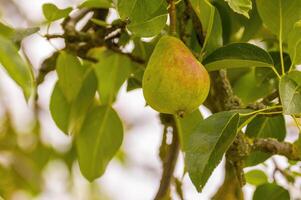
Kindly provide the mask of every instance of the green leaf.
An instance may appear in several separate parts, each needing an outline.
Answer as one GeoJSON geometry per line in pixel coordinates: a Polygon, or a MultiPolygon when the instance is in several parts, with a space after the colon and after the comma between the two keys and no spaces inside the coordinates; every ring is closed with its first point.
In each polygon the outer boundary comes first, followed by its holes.
{"type": "Polygon", "coordinates": [[[300,114],[301,112],[301,72],[299,71],[291,71],[291,72],[287,74],[282,77],[279,84],[279,88],[280,98],[283,106],[283,110],[284,114],[300,114]]]}
{"type": "Polygon", "coordinates": [[[63,9],[59,9],[56,5],[49,3],[45,3],[47,4],[43,4],[42,10],[43,8],[43,13],[48,22],[56,21],[57,20],[62,18],[67,17],[72,10],[72,8],[70,7],[63,9]]]}
{"type": "MultiPolygon", "coordinates": [[[[256,77],[260,79],[271,79],[273,78],[278,80],[278,78],[271,68],[256,68],[256,77]],[[263,75],[262,76],[262,77],[259,76],[263,75]]],[[[280,52],[278,51],[270,51],[269,53],[273,60],[274,66],[274,67],[280,75],[282,73],[281,64],[280,52]]],[[[292,63],[290,57],[287,53],[283,53],[283,59],[285,71],[286,72],[289,70],[292,63]]]]}
{"type": "Polygon", "coordinates": [[[133,65],[131,60],[127,57],[123,55],[110,51],[106,50],[102,48],[92,49],[89,54],[99,60],[97,63],[93,65],[98,81],[98,91],[100,96],[100,100],[102,104],[112,104],[120,88],[125,81],[130,75],[133,71],[133,65]]]}
{"type": "Polygon", "coordinates": [[[221,112],[216,114],[215,114],[200,122],[196,129],[193,132],[188,139],[187,148],[185,152],[185,163],[191,179],[198,191],[201,191],[214,169],[218,165],[221,160],[223,155],[227,150],[232,143],[236,135],[237,128],[239,120],[239,114],[232,112],[221,112]]]}
{"type": "Polygon", "coordinates": [[[288,51],[292,59],[292,64],[295,65],[301,64],[301,20],[299,20],[299,21],[295,23],[294,27],[289,36],[288,43],[288,51]]]}
{"type": "Polygon", "coordinates": [[[275,138],[280,141],[283,141],[286,135],[286,130],[285,121],[283,115],[279,115],[270,117],[259,115],[254,118],[251,123],[249,123],[247,128],[246,131],[246,135],[247,135],[252,138],[275,138]]]}
{"type": "Polygon", "coordinates": [[[59,129],[63,132],[67,134],[68,134],[69,124],[70,106],[69,102],[68,102],[58,84],[58,82],[57,82],[54,88],[51,96],[50,105],[50,111],[53,119],[59,129]]]}
{"type": "Polygon", "coordinates": [[[160,33],[160,32],[164,27],[166,23],[167,15],[167,4],[165,0],[154,0],[150,1],[140,0],[119,0],[117,6],[120,17],[124,20],[128,19],[130,22],[128,26],[127,25],[128,29],[138,36],[141,37],[149,37],[154,36],[160,33]]]}
{"type": "Polygon", "coordinates": [[[181,128],[180,135],[180,139],[183,152],[184,151],[186,151],[189,147],[189,139],[194,130],[196,129],[203,119],[203,117],[200,111],[197,108],[197,110],[189,114],[183,118],[181,118],[180,117],[179,122],[181,128]]]}
{"type": "MultiPolygon", "coordinates": [[[[244,103],[250,103],[254,101],[267,96],[277,89],[278,87],[279,78],[271,68],[261,67],[257,67],[259,68],[255,68],[255,74],[250,71],[250,74],[242,77],[236,82],[234,86],[238,96],[243,95],[242,100],[243,98],[244,103]]],[[[281,66],[280,51],[273,51],[269,53],[273,60],[274,64],[274,68],[281,74],[281,66]]],[[[285,71],[288,71],[291,65],[291,61],[288,54],[284,53],[283,58],[285,69],[285,71]]]]}
{"type": "Polygon", "coordinates": [[[111,2],[110,0],[87,0],[83,2],[79,7],[80,8],[108,8],[112,7],[111,2]]]}
{"type": "Polygon", "coordinates": [[[205,0],[190,0],[193,9],[197,15],[201,23],[203,28],[206,33],[206,37],[203,45],[202,52],[202,53],[206,55],[211,53],[214,50],[222,46],[222,27],[221,20],[219,14],[217,10],[209,1],[205,0]]]}
{"type": "Polygon", "coordinates": [[[41,29],[38,27],[30,27],[32,28],[19,29],[15,29],[13,35],[11,35],[11,39],[16,43],[21,42],[24,38],[33,34],[39,31],[41,29]]]}
{"type": "Polygon", "coordinates": [[[258,34],[257,34],[260,30],[261,27],[262,29],[262,21],[258,13],[255,1],[253,1],[254,4],[252,9],[250,12],[250,19],[248,19],[244,18],[240,20],[240,23],[244,26],[244,30],[243,34],[241,38],[241,42],[246,42],[253,38],[258,38],[258,34]]]}
{"type": "Polygon", "coordinates": [[[225,0],[216,0],[212,2],[214,2],[214,6],[217,8],[221,19],[222,25],[223,45],[226,45],[236,39],[235,36],[236,36],[235,33],[239,30],[241,26],[239,18],[247,19],[247,18],[232,11],[232,10],[229,6],[225,0]]]}
{"type": "Polygon", "coordinates": [[[218,70],[224,68],[232,68],[255,67],[273,67],[273,61],[270,55],[264,50],[254,45],[247,43],[234,43],[222,47],[216,50],[206,57],[203,63],[207,70],[211,71],[218,70]]]}
{"type": "Polygon", "coordinates": [[[31,67],[24,61],[22,59],[18,53],[18,51],[15,45],[9,40],[0,35],[0,62],[9,74],[23,90],[24,95],[28,99],[34,91],[35,85],[34,87],[34,82],[33,73],[31,67]]]}
{"type": "Polygon", "coordinates": [[[68,102],[63,92],[60,88],[58,81],[56,84],[53,91],[50,102],[50,111],[53,119],[56,124],[64,133],[68,134],[75,133],[80,127],[88,109],[91,105],[93,101],[97,87],[97,81],[94,72],[90,70],[90,71],[86,76],[84,81],[76,98],[72,102],[68,102]]]}
{"type": "Polygon", "coordinates": [[[96,94],[97,88],[97,79],[95,74],[93,70],[89,68],[90,72],[86,74],[85,79],[82,84],[81,88],[75,100],[72,102],[70,114],[70,119],[69,132],[74,133],[76,133],[80,128],[82,124],[87,112],[90,107],[94,102],[95,92],[96,94]]]}
{"type": "Polygon", "coordinates": [[[294,23],[301,18],[301,1],[299,0],[289,0],[291,1],[283,0],[256,0],[257,8],[260,16],[263,22],[271,32],[278,36],[280,36],[280,34],[285,42],[288,38],[289,33],[292,31],[294,23]]]}
{"type": "Polygon", "coordinates": [[[162,8],[163,6],[165,10],[167,8],[167,4],[165,0],[154,0],[150,1],[140,0],[119,0],[117,5],[119,14],[120,14],[121,19],[125,19],[128,18],[132,21],[142,22],[148,20],[155,13],[162,8]]]}
{"type": "Polygon", "coordinates": [[[245,161],[245,165],[246,167],[253,166],[257,165],[264,162],[265,161],[270,157],[271,157],[271,154],[260,151],[253,151],[247,158],[245,161]]]}
{"type": "Polygon", "coordinates": [[[257,187],[255,191],[253,196],[253,200],[260,200],[264,199],[275,200],[290,200],[290,196],[288,191],[280,186],[275,184],[267,183],[257,187]]]}
{"type": "Polygon", "coordinates": [[[253,170],[251,171],[250,171],[246,173],[245,174],[246,182],[248,182],[250,184],[257,186],[268,182],[268,179],[266,175],[263,171],[259,170],[253,170]]]}
{"type": "MultiPolygon", "coordinates": [[[[252,68],[251,71],[243,75],[237,79],[233,85],[233,90],[234,92],[243,102],[245,104],[251,103],[261,98],[265,97],[275,90],[276,87],[277,89],[277,82],[273,79],[267,79],[263,78],[259,79],[258,77],[258,73],[256,73],[256,69],[252,68]]],[[[267,72],[265,75],[269,75],[267,72]]],[[[269,69],[267,68],[262,68],[265,69],[269,69]]]]}
{"type": "Polygon", "coordinates": [[[14,42],[14,43],[18,43],[22,41],[21,40],[30,35],[39,31],[39,29],[38,27],[24,28],[19,28],[15,29],[11,27],[0,22],[0,35],[1,35],[6,38],[14,42]]]}
{"type": "Polygon", "coordinates": [[[1,35],[7,38],[11,39],[12,37],[13,34],[14,36],[14,29],[0,22],[0,35],[1,35]]]}
{"type": "MultiPolygon", "coordinates": [[[[133,55],[134,55],[141,58],[145,60],[148,60],[150,57],[157,43],[160,38],[159,36],[156,37],[151,40],[152,41],[146,42],[141,40],[141,38],[135,37],[133,40],[135,47],[133,50],[133,55]]],[[[145,68],[145,66],[142,66],[142,68],[145,68]]]]}
{"type": "Polygon", "coordinates": [[[129,91],[143,87],[142,86],[142,80],[144,72],[145,71],[140,68],[134,72],[130,77],[127,82],[128,83],[127,86],[127,91],[129,91]]]}
{"type": "Polygon", "coordinates": [[[111,107],[107,106],[99,106],[94,108],[88,113],[86,118],[81,129],[75,138],[76,142],[77,152],[80,169],[83,175],[90,181],[92,181],[97,178],[101,176],[105,171],[106,167],[110,161],[117,152],[122,142],[123,136],[123,129],[122,124],[117,114],[111,107]]]}
{"type": "Polygon", "coordinates": [[[167,19],[167,15],[165,14],[163,14],[155,17],[147,21],[140,23],[131,24],[127,26],[130,31],[134,33],[137,37],[151,37],[160,33],[163,28],[165,27],[167,19]]]}
{"type": "Polygon", "coordinates": [[[105,21],[97,19],[92,18],[91,21],[95,24],[101,27],[107,27],[108,25],[105,21]]]}
{"type": "Polygon", "coordinates": [[[77,95],[81,87],[82,82],[84,78],[84,77],[86,69],[87,68],[82,65],[77,57],[66,52],[62,51],[59,56],[57,60],[56,70],[58,75],[59,81],[59,85],[68,102],[71,102],[77,95]]]}
{"type": "MultiPolygon", "coordinates": [[[[283,115],[280,115],[271,117],[267,117],[260,115],[254,118],[251,123],[248,124],[246,131],[246,135],[250,137],[251,138],[274,138],[280,141],[283,141],[286,135],[286,128],[285,121],[283,115]]],[[[256,165],[263,162],[271,156],[270,154],[259,152],[252,152],[250,156],[247,158],[246,162],[246,166],[251,166],[256,165]]]]}
{"type": "Polygon", "coordinates": [[[233,11],[239,14],[241,14],[248,18],[249,18],[249,13],[248,13],[252,8],[252,1],[250,0],[225,0],[233,11]]]}

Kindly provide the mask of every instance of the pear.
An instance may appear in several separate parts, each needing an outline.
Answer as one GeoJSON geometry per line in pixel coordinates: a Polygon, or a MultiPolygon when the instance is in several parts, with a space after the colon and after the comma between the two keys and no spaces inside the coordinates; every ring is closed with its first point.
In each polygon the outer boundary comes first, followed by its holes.
{"type": "Polygon", "coordinates": [[[208,73],[204,67],[194,56],[182,41],[172,36],[162,36],[158,42],[150,58],[143,77],[142,85],[144,98],[148,104],[155,110],[162,113],[174,114],[182,117],[198,108],[205,100],[208,95],[210,87],[210,79],[208,73]]]}

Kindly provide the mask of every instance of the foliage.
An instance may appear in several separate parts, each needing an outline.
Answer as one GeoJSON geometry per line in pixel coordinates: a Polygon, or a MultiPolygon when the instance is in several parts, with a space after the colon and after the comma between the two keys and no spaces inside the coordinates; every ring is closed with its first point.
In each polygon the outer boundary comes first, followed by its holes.
{"type": "MultiPolygon", "coordinates": [[[[168,128],[172,128],[173,136],[172,144],[162,143],[162,149],[166,148],[166,156],[160,156],[163,160],[163,174],[156,199],[169,196],[171,183],[176,185],[179,194],[183,197],[180,180],[173,181],[172,177],[179,151],[184,153],[185,169],[197,191],[201,191],[214,170],[224,157],[232,169],[226,169],[226,178],[218,193],[231,193],[226,189],[231,179],[233,188],[239,188],[236,192],[242,194],[241,186],[245,185],[245,180],[256,187],[253,199],[290,199],[291,194],[284,188],[278,185],[275,178],[272,183],[264,171],[254,170],[244,173],[244,168],[248,166],[260,165],[264,166],[265,160],[276,154],[284,156],[291,160],[301,161],[301,148],[298,142],[292,143],[284,142],[289,124],[285,119],[292,118],[295,126],[301,130],[300,120],[301,114],[301,73],[298,67],[301,62],[301,0],[177,0],[86,0],[76,7],[59,8],[55,5],[47,3],[41,8],[48,26],[59,19],[64,33],[44,34],[45,39],[62,38],[65,43],[64,47],[45,60],[39,72],[35,74],[33,69],[20,45],[24,38],[40,30],[34,26],[23,29],[10,27],[8,24],[0,23],[0,63],[11,78],[19,85],[28,101],[36,102],[38,98],[38,87],[50,71],[55,71],[58,79],[52,92],[49,111],[58,128],[74,141],[71,149],[63,155],[39,141],[30,152],[24,151],[16,145],[17,136],[8,118],[5,125],[9,129],[0,134],[0,151],[12,151],[15,156],[11,169],[3,167],[0,162],[0,196],[10,198],[13,192],[23,188],[37,195],[41,189],[41,172],[50,159],[61,159],[70,165],[77,159],[81,172],[85,178],[91,182],[103,175],[109,162],[117,156],[124,137],[124,125],[115,108],[114,104],[121,86],[126,83],[128,92],[141,88],[144,71],[158,41],[162,37],[169,34],[179,38],[211,75],[211,89],[204,105],[211,115],[204,119],[199,109],[183,118],[170,115],[161,115],[161,123],[164,128],[163,139],[168,128]],[[27,166],[32,172],[29,176],[25,176],[15,167],[18,165],[27,166]],[[117,14],[115,21],[108,21],[108,14],[115,10],[117,14]],[[87,21],[78,29],[77,25],[87,15],[87,21]],[[4,188],[4,179],[11,184],[11,188],[4,188]],[[234,181],[229,174],[232,170],[236,171],[234,181]]],[[[276,170],[293,186],[300,174],[291,171],[291,167],[298,166],[298,162],[289,161],[287,170],[281,169],[275,164],[276,170]]],[[[40,131],[38,121],[32,134],[39,138],[40,131]]],[[[179,49],[168,49],[173,52],[179,49]]]]}

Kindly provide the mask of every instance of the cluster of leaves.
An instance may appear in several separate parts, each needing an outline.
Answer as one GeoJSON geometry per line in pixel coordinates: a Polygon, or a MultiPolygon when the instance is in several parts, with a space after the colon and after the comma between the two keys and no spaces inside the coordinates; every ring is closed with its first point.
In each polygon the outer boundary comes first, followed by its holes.
{"type": "MultiPolygon", "coordinates": [[[[301,64],[301,0],[295,0],[231,0],[183,0],[177,2],[178,25],[177,30],[179,36],[210,72],[227,69],[229,79],[234,93],[241,101],[240,109],[215,113],[204,120],[199,110],[186,117],[177,121],[180,135],[181,149],[185,154],[185,167],[198,191],[203,188],[215,167],[219,164],[223,156],[234,141],[238,133],[246,126],[244,135],[251,140],[259,138],[274,138],[282,142],[286,135],[286,126],[284,115],[292,116],[300,129],[297,119],[301,113],[301,72],[297,70],[297,65],[301,64]],[[252,105],[264,105],[262,109],[251,110],[252,105]]],[[[123,137],[123,126],[120,118],[112,106],[120,88],[127,80],[127,91],[141,87],[141,81],[146,63],[158,39],[167,32],[168,3],[164,0],[145,1],[141,0],[87,0],[78,7],[78,12],[85,10],[106,13],[105,17],[94,15],[83,29],[78,31],[74,27],[70,32],[70,27],[64,27],[65,33],[59,37],[65,38],[66,48],[57,53],[55,59],[55,68],[58,78],[51,97],[50,110],[54,121],[61,130],[74,138],[78,160],[82,174],[91,181],[101,176],[105,171],[106,167],[121,146],[123,137]],[[110,24],[105,20],[109,8],[117,11],[120,17],[110,24]],[[130,46],[134,48],[129,52],[125,52],[130,46]],[[143,37],[153,37],[147,41],[143,37]]],[[[36,88],[31,66],[18,54],[19,44],[22,38],[38,30],[34,28],[23,30],[13,29],[0,23],[0,62],[9,74],[22,88],[27,99],[34,94],[36,88]]],[[[275,199],[290,199],[286,190],[262,177],[262,171],[258,182],[258,171],[247,172],[247,181],[257,186],[253,199],[261,199],[281,190],[275,199]]],[[[69,15],[73,8],[61,9],[52,4],[44,4],[43,9],[44,15],[48,23],[64,18],[63,26],[73,19],[69,15]]],[[[271,153],[252,151],[245,159],[246,166],[253,166],[263,162],[270,157],[271,153]]],[[[300,147],[297,142],[294,146],[300,147]]]]}

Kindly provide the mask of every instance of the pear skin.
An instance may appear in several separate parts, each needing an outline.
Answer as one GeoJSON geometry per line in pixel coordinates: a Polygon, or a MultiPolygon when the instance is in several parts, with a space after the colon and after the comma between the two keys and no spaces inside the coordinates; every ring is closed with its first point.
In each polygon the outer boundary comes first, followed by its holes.
{"type": "Polygon", "coordinates": [[[171,36],[163,36],[158,42],[150,58],[143,77],[142,85],[144,98],[148,104],[155,110],[162,113],[173,114],[180,116],[183,116],[197,109],[205,100],[208,95],[210,87],[210,79],[208,73],[204,67],[194,56],[181,40],[171,36]]]}

